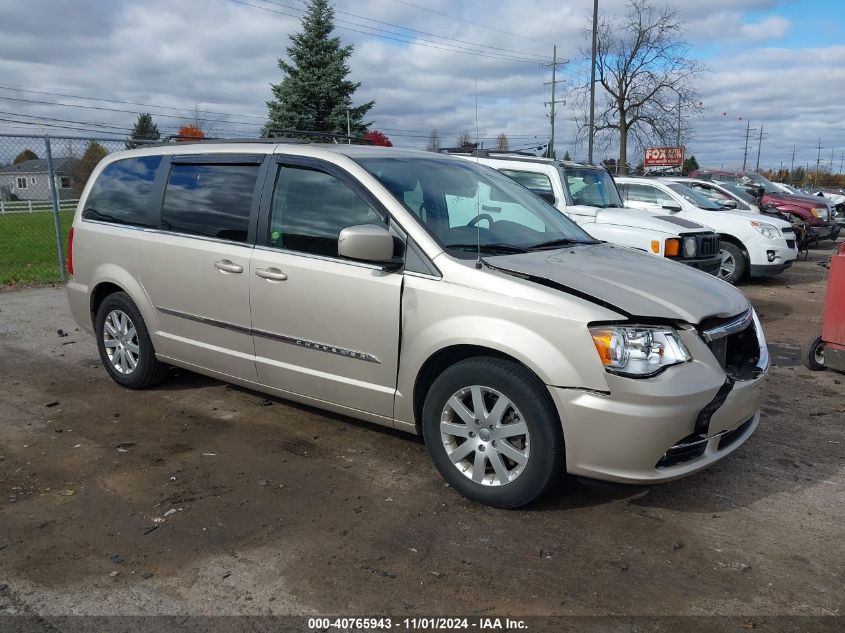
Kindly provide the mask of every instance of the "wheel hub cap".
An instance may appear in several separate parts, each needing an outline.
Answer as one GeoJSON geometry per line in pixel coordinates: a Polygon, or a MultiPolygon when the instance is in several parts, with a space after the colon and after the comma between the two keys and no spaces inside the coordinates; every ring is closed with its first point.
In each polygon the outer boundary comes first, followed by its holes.
{"type": "Polygon", "coordinates": [[[443,410],[440,423],[441,439],[449,459],[464,476],[481,485],[497,486],[511,483],[522,474],[528,462],[530,453],[530,440],[528,428],[519,410],[505,395],[489,387],[474,385],[460,390],[450,397],[443,410]]]}

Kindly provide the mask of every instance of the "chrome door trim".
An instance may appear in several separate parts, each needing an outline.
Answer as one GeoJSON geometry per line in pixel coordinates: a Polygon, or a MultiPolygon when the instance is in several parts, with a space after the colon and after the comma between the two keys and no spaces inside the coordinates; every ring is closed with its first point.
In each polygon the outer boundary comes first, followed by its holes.
{"type": "Polygon", "coordinates": [[[165,314],[228,330],[302,347],[313,350],[342,356],[366,362],[381,364],[381,360],[373,354],[286,335],[262,330],[258,330],[201,316],[156,306],[156,310],[165,314]]]}
{"type": "Polygon", "coordinates": [[[204,324],[209,325],[236,332],[251,335],[252,331],[251,328],[213,319],[206,317],[183,312],[157,306],[155,309],[164,314],[181,318],[204,324]]]}

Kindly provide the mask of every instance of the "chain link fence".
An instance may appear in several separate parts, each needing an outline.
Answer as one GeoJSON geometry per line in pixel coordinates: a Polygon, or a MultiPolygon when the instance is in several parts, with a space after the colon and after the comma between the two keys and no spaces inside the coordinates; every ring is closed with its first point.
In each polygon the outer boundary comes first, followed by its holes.
{"type": "Polygon", "coordinates": [[[40,135],[5,135],[0,135],[0,287],[24,285],[62,281],[65,276],[64,253],[68,234],[79,197],[95,167],[103,157],[113,152],[126,149],[126,141],[105,138],[63,137],[40,135]]]}

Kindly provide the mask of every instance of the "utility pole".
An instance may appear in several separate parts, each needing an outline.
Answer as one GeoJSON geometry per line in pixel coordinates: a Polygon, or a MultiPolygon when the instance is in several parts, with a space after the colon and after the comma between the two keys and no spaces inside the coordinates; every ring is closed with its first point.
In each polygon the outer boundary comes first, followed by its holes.
{"type": "Polygon", "coordinates": [[[589,129],[588,132],[588,164],[593,164],[594,133],[595,121],[595,80],[596,60],[597,38],[597,24],[598,0],[594,0],[592,32],[591,76],[590,93],[589,129]]]}
{"type": "Polygon", "coordinates": [[[351,133],[351,129],[350,118],[349,109],[346,110],[347,128],[347,144],[351,144],[351,133]]]}
{"type": "Polygon", "coordinates": [[[834,154],[834,150],[832,147],[831,152],[831,157],[829,167],[829,174],[832,175],[833,173],[833,166],[834,154]]]}
{"type": "Polygon", "coordinates": [[[757,156],[755,172],[759,172],[760,166],[760,160],[761,148],[763,137],[763,125],[761,124],[758,143],[758,149],[757,156]]]}
{"type": "Polygon", "coordinates": [[[556,116],[555,109],[556,103],[561,103],[565,104],[565,100],[556,100],[556,86],[559,82],[556,78],[556,69],[558,65],[566,64],[566,61],[558,62],[556,52],[556,44],[553,48],[553,59],[551,64],[552,72],[552,81],[543,85],[551,85],[551,101],[543,104],[551,106],[550,118],[551,128],[549,145],[547,149],[547,157],[551,158],[555,158],[555,120],[556,116]]]}
{"type": "Polygon", "coordinates": [[[793,146],[791,163],[790,172],[790,185],[791,183],[794,187],[794,170],[795,156],[796,148],[795,143],[793,146]]]}
{"type": "Polygon", "coordinates": [[[817,147],[818,152],[817,156],[816,175],[814,186],[818,186],[819,177],[820,171],[820,152],[822,148],[820,137],[819,139],[819,143],[817,147]]]}
{"type": "Polygon", "coordinates": [[[745,146],[744,151],[743,166],[742,170],[745,171],[747,166],[748,147],[750,135],[752,128],[750,128],[750,119],[747,124],[745,139],[745,146]]]}

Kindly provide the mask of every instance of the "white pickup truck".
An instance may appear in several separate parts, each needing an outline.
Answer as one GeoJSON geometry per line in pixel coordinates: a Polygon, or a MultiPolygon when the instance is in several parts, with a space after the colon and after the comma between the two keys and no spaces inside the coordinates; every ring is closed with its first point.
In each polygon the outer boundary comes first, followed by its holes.
{"type": "Polygon", "coordinates": [[[669,215],[659,217],[640,211],[623,208],[623,203],[612,177],[604,168],[513,153],[500,153],[481,150],[473,154],[450,151],[459,157],[489,166],[511,177],[553,205],[585,230],[596,239],[672,259],[712,274],[717,274],[721,264],[719,236],[711,229],[691,221],[669,215]]]}

